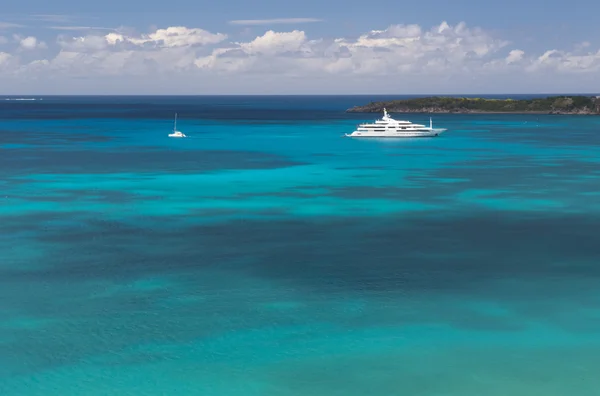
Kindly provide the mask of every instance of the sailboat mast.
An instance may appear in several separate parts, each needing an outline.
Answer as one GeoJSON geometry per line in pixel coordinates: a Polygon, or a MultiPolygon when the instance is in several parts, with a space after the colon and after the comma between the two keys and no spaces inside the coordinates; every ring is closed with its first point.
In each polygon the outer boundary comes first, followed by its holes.
{"type": "Polygon", "coordinates": [[[173,130],[176,131],[177,114],[178,113],[175,113],[174,128],[173,130]]]}

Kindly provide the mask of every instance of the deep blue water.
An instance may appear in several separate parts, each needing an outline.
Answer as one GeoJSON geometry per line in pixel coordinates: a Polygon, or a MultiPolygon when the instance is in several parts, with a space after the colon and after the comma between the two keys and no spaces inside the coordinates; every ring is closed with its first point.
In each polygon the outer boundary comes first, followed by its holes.
{"type": "MultiPolygon", "coordinates": [[[[0,100],[0,394],[4,396],[123,395],[303,395],[598,396],[600,355],[600,117],[524,115],[434,115],[434,125],[450,130],[438,139],[360,140],[340,137],[375,114],[344,114],[345,108],[387,97],[241,97],[46,97],[36,101],[0,100]],[[178,128],[190,138],[168,139],[174,112],[179,112],[178,128]]],[[[395,115],[428,124],[429,115],[395,115]]]]}

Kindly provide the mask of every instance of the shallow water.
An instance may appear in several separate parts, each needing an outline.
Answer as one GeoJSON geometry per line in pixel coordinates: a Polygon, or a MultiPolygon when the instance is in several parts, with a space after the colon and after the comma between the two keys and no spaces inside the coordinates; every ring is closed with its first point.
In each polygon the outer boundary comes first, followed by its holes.
{"type": "MultiPolygon", "coordinates": [[[[595,374],[600,364],[600,196],[598,186],[600,174],[600,118],[584,116],[497,115],[435,115],[433,124],[450,130],[436,139],[364,140],[341,138],[359,122],[378,115],[344,114],[344,109],[371,99],[347,97],[311,97],[47,98],[38,102],[0,101],[0,395],[17,395],[345,395],[596,395],[600,382],[595,374]],[[189,139],[168,139],[174,111],[179,113],[178,127],[189,139]]],[[[429,123],[427,115],[409,115],[412,122],[429,123]]]]}

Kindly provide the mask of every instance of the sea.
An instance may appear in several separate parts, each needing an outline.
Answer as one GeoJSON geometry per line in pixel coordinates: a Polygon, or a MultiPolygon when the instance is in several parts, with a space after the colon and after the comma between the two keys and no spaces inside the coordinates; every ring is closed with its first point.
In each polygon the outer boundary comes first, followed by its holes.
{"type": "MultiPolygon", "coordinates": [[[[0,395],[5,396],[532,396],[598,396],[600,392],[600,116],[481,114],[433,114],[433,126],[449,130],[438,138],[365,140],[342,137],[358,124],[381,116],[344,112],[348,108],[393,96],[56,96],[32,97],[4,96],[0,98],[0,395]],[[175,112],[185,139],[170,138],[175,112]]],[[[395,118],[428,125],[430,114],[396,114],[395,118]]]]}

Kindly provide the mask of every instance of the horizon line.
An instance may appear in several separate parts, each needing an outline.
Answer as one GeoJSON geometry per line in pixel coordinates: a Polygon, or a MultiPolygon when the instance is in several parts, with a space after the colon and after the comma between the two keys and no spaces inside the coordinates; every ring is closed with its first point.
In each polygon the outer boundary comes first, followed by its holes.
{"type": "Polygon", "coordinates": [[[527,93],[454,93],[450,94],[434,93],[429,94],[411,93],[398,94],[390,93],[363,93],[325,94],[321,93],[309,94],[0,94],[0,97],[11,97],[18,96],[22,97],[45,96],[107,96],[162,96],[166,97],[181,96],[199,97],[204,96],[455,96],[466,95],[470,96],[479,95],[492,95],[496,96],[519,95],[600,95],[600,92],[543,92],[541,93],[529,92],[527,93]]]}

